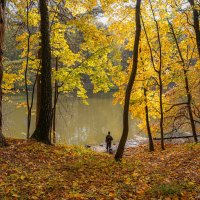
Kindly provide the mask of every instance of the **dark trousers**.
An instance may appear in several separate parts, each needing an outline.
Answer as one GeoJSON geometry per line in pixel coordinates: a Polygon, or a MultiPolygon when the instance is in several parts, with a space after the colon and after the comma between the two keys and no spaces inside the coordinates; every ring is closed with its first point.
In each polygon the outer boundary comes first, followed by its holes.
{"type": "Polygon", "coordinates": [[[111,148],[111,142],[107,143],[106,142],[106,147],[108,153],[111,148]]]}

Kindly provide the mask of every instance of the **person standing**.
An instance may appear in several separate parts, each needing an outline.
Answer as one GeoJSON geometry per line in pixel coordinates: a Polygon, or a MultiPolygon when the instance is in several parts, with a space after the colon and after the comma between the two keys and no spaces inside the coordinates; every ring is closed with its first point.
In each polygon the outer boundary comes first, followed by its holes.
{"type": "Polygon", "coordinates": [[[111,135],[110,136],[110,131],[109,131],[107,136],[106,137],[106,141],[105,139],[106,144],[106,148],[107,152],[110,152],[111,148],[111,144],[113,139],[111,135]]]}

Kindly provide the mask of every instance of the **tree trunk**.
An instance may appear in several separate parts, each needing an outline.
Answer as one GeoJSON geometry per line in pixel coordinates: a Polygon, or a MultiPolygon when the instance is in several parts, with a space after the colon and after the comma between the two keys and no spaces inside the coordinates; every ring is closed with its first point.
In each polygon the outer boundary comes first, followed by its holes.
{"type": "Polygon", "coordinates": [[[159,73],[159,91],[160,107],[160,126],[161,142],[161,147],[164,151],[165,150],[164,141],[164,131],[163,126],[164,120],[163,105],[163,100],[162,96],[163,92],[162,75],[162,72],[160,68],[159,73]]]}
{"type": "MultiPolygon", "coordinates": [[[[36,83],[37,87],[36,92],[37,90],[36,99],[36,126],[37,126],[39,119],[40,108],[41,102],[41,69],[39,69],[39,72],[37,77],[37,81],[36,83]]],[[[38,52],[38,58],[40,61],[40,66],[41,64],[41,57],[42,55],[41,48],[40,48],[38,52]]],[[[41,46],[41,44],[39,45],[41,46]]]]}
{"type": "MultiPolygon", "coordinates": [[[[58,97],[58,84],[56,79],[55,82],[55,87],[54,96],[54,100],[53,115],[53,123],[52,121],[53,125],[53,142],[55,145],[56,141],[56,108],[58,97]]],[[[57,72],[58,70],[58,56],[56,59],[55,71],[57,72]]]]}
{"type": "Polygon", "coordinates": [[[152,5],[151,0],[149,0],[150,7],[153,15],[154,21],[156,25],[157,36],[158,40],[159,48],[159,58],[160,62],[159,64],[159,68],[158,70],[154,68],[155,71],[157,72],[159,81],[159,99],[160,103],[159,101],[160,111],[160,126],[161,142],[161,147],[163,150],[165,149],[164,144],[164,131],[163,126],[164,120],[163,103],[163,97],[162,99],[163,91],[162,74],[162,47],[161,43],[160,32],[158,22],[155,15],[152,5]]]}
{"type": "Polygon", "coordinates": [[[185,86],[187,97],[187,105],[189,116],[192,132],[195,142],[197,142],[198,141],[197,136],[195,122],[194,120],[191,106],[192,102],[192,97],[190,91],[188,78],[187,71],[184,59],[183,60],[183,56],[181,50],[179,46],[178,40],[175,33],[172,23],[168,20],[169,25],[171,29],[173,37],[174,37],[174,39],[179,55],[180,59],[182,63],[183,69],[184,74],[185,86]]]}
{"type": "Polygon", "coordinates": [[[144,87],[143,91],[144,89],[145,104],[145,109],[146,121],[146,125],[149,141],[149,150],[150,152],[154,151],[154,147],[153,140],[151,132],[150,124],[149,119],[149,111],[147,103],[147,89],[144,87]]]}
{"type": "Polygon", "coordinates": [[[0,3],[0,147],[6,146],[8,145],[5,138],[3,134],[2,127],[3,123],[2,122],[2,89],[3,73],[3,62],[2,64],[3,56],[3,45],[4,41],[5,25],[5,10],[6,2],[5,0],[1,0],[0,3]]]}
{"type": "Polygon", "coordinates": [[[188,79],[187,75],[187,71],[186,69],[182,69],[184,70],[185,84],[186,91],[187,95],[187,103],[189,104],[187,104],[189,116],[191,127],[193,135],[195,142],[198,142],[196,130],[196,128],[193,116],[191,105],[192,101],[191,103],[192,99],[191,94],[190,92],[188,79]]]}
{"type": "Polygon", "coordinates": [[[131,73],[127,87],[125,97],[124,109],[123,116],[123,131],[119,144],[115,157],[116,162],[117,161],[120,161],[122,158],[124,150],[128,135],[129,127],[129,121],[128,123],[129,117],[129,110],[130,98],[132,89],[135,79],[137,73],[138,57],[138,52],[140,36],[141,31],[140,14],[140,10],[141,0],[137,0],[136,7],[135,19],[136,23],[136,30],[134,46],[133,55],[133,65],[131,73]]]}
{"type": "Polygon", "coordinates": [[[37,90],[36,99],[36,126],[37,126],[39,119],[40,110],[41,100],[41,74],[38,74],[37,81],[37,87],[36,92],[37,90]]]}
{"type": "Polygon", "coordinates": [[[198,48],[199,57],[200,59],[200,33],[199,18],[199,14],[197,9],[195,9],[195,5],[194,0],[188,0],[193,10],[193,15],[194,27],[193,25],[196,36],[197,50],[198,48]]]}
{"type": "Polygon", "coordinates": [[[25,90],[26,96],[27,110],[28,114],[27,119],[27,138],[28,140],[30,136],[30,132],[31,118],[31,113],[29,101],[29,97],[28,84],[28,76],[27,78],[28,72],[29,61],[30,45],[30,39],[31,35],[29,27],[29,3],[27,0],[26,14],[27,30],[28,34],[27,43],[27,49],[26,62],[25,75],[24,73],[25,81],[25,90]]]}
{"type": "Polygon", "coordinates": [[[47,144],[51,144],[51,142],[49,138],[51,129],[52,115],[52,96],[51,75],[51,52],[50,41],[49,24],[49,20],[47,2],[46,0],[39,0],[39,4],[41,20],[41,37],[42,55],[41,64],[42,62],[41,69],[41,97],[39,119],[34,132],[31,138],[36,139],[36,140],[47,144]]]}

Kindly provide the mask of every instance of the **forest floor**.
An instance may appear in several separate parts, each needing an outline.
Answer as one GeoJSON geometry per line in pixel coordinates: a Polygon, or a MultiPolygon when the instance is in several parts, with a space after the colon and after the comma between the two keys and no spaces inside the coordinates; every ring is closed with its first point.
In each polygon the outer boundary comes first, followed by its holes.
{"type": "Polygon", "coordinates": [[[181,144],[173,145],[167,144],[165,152],[160,150],[160,146],[156,143],[156,151],[149,154],[147,145],[127,149],[125,153],[125,157],[121,163],[116,163],[112,155],[94,152],[83,147],[73,146],[49,146],[31,141],[27,142],[24,140],[9,140],[10,147],[0,149],[0,199],[10,200],[14,199],[43,200],[41,199],[49,200],[53,199],[57,200],[74,199],[102,200],[111,199],[116,200],[139,199],[156,199],[163,199],[167,200],[172,199],[181,199],[185,200],[194,199],[200,199],[200,144],[181,144]]]}

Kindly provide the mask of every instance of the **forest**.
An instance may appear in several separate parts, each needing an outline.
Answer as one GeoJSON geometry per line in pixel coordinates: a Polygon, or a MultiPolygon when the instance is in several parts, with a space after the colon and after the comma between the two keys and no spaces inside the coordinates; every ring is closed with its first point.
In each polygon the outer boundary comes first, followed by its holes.
{"type": "Polygon", "coordinates": [[[137,199],[161,199],[165,200],[174,199],[200,199],[200,77],[200,0],[0,0],[0,199],[54,199],[58,200],[65,199],[112,199],[116,200],[137,199]]]}

